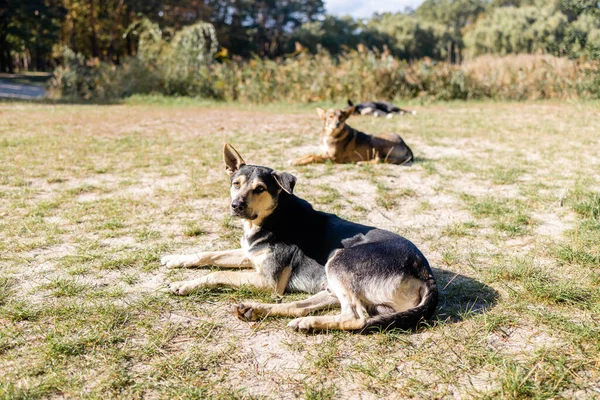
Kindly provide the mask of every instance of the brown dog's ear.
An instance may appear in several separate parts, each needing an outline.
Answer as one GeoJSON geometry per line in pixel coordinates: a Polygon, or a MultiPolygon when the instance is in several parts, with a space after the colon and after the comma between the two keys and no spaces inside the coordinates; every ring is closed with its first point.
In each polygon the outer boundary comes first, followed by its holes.
{"type": "Polygon", "coordinates": [[[296,181],[296,177],[288,173],[284,172],[272,171],[272,175],[275,180],[282,189],[289,194],[292,194],[296,181]]]}
{"type": "Polygon", "coordinates": [[[323,109],[319,107],[316,108],[318,114],[321,119],[325,119],[325,117],[326,111],[323,109]]]}
{"type": "Polygon", "coordinates": [[[356,107],[357,106],[352,106],[344,109],[342,112],[344,116],[344,120],[347,119],[355,113],[356,107]]]}
{"type": "Polygon", "coordinates": [[[246,164],[240,155],[230,144],[226,143],[223,150],[223,157],[225,164],[227,174],[231,177],[242,167],[246,164]]]}

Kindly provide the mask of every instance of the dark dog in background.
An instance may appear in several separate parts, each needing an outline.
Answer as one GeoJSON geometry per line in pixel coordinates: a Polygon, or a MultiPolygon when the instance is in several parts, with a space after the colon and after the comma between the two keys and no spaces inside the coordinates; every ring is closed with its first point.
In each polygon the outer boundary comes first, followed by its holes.
{"type": "Polygon", "coordinates": [[[171,283],[170,289],[173,293],[183,295],[202,288],[249,285],[281,295],[290,292],[306,292],[315,294],[306,300],[275,304],[245,302],[234,307],[233,314],[244,320],[255,320],[268,316],[296,316],[287,326],[302,331],[337,329],[364,332],[392,328],[411,329],[434,314],[438,300],[438,289],[427,260],[414,244],[395,233],[347,221],[332,214],[317,211],[306,201],[293,194],[296,178],[289,173],[276,171],[266,167],[247,165],[237,151],[227,143],[224,148],[224,158],[226,170],[230,177],[231,215],[242,219],[244,230],[241,249],[226,251],[167,256],[160,261],[168,267],[214,266],[226,268],[249,269],[245,271],[219,271],[210,273],[196,280],[171,283]],[[339,305],[342,312],[336,315],[305,316],[311,312],[339,305]]]}
{"type": "Polygon", "coordinates": [[[354,114],[361,115],[371,115],[375,117],[381,117],[392,118],[394,114],[402,115],[407,114],[416,115],[416,111],[411,111],[399,108],[393,105],[392,103],[384,101],[380,102],[364,102],[354,105],[352,101],[348,100],[348,107],[354,107],[354,114]]]}

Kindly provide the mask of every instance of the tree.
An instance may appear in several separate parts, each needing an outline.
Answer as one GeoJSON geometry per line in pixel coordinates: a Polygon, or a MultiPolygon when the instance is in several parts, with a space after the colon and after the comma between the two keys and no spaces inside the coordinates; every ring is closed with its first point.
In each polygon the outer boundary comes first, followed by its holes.
{"type": "Polygon", "coordinates": [[[563,41],[568,23],[567,17],[551,6],[540,8],[533,6],[515,8],[511,7],[494,9],[489,16],[479,19],[472,29],[467,32],[464,38],[468,53],[471,57],[483,54],[495,54],[504,55],[512,53],[534,53],[538,52],[558,54],[562,51],[560,45],[563,41]]]}
{"type": "Polygon", "coordinates": [[[462,38],[464,29],[475,23],[479,15],[485,11],[488,4],[486,0],[425,0],[420,7],[417,8],[416,15],[422,20],[441,25],[446,27],[448,31],[447,52],[448,61],[460,62],[462,50],[464,46],[462,38]]]}
{"type": "Polygon", "coordinates": [[[420,19],[415,15],[399,13],[384,13],[373,17],[369,22],[368,25],[373,28],[388,35],[392,38],[392,44],[389,46],[397,57],[405,59],[416,59],[425,57],[429,57],[435,59],[443,59],[447,57],[446,43],[452,39],[451,33],[447,27],[440,24],[434,23],[420,19]]]}
{"type": "Polygon", "coordinates": [[[597,0],[560,0],[560,10],[569,17],[569,21],[573,21],[577,19],[582,15],[591,15],[600,18],[600,2],[597,0]]]}
{"type": "Polygon", "coordinates": [[[53,45],[57,42],[60,28],[65,12],[60,1],[56,0],[2,0],[0,4],[0,72],[14,72],[14,66],[13,59],[21,56],[26,60],[31,59],[33,63],[32,68],[39,70],[45,70],[53,45]]]}
{"type": "Polygon", "coordinates": [[[579,57],[586,56],[595,59],[600,59],[600,19],[590,14],[582,14],[567,27],[565,34],[565,39],[563,45],[567,53],[572,57],[579,57]]]}

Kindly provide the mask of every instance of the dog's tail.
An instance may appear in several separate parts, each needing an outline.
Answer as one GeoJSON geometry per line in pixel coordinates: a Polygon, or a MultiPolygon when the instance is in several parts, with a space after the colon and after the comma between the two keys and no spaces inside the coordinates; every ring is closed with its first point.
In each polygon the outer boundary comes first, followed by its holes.
{"type": "Polygon", "coordinates": [[[349,107],[350,107],[354,106],[353,102],[349,99],[347,101],[349,107]]]}
{"type": "Polygon", "coordinates": [[[367,319],[366,325],[360,331],[360,333],[371,333],[391,329],[396,329],[409,330],[417,327],[420,322],[430,319],[433,315],[436,309],[439,295],[436,283],[434,278],[430,277],[425,284],[425,293],[419,305],[411,309],[402,312],[381,314],[367,319]]]}

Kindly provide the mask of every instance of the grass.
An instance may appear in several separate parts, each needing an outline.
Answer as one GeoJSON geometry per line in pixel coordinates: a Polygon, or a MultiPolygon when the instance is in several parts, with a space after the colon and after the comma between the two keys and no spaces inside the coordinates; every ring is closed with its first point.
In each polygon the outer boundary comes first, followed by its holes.
{"type": "MultiPolygon", "coordinates": [[[[594,398],[599,395],[598,370],[600,363],[600,183],[595,126],[600,126],[598,102],[468,103],[457,102],[414,105],[419,114],[387,120],[352,117],[351,126],[371,133],[398,132],[412,148],[417,159],[411,166],[327,164],[293,168],[286,161],[314,150],[321,126],[311,105],[276,104],[272,106],[215,103],[195,100],[135,97],[120,105],[76,105],[10,101],[0,105],[0,272],[0,398],[64,397],[167,398],[277,398],[332,399],[360,395],[377,398],[594,398]],[[244,300],[275,301],[270,294],[248,288],[205,291],[178,298],[161,292],[164,283],[199,276],[202,270],[166,270],[157,263],[163,254],[239,247],[241,224],[227,214],[228,189],[220,152],[224,141],[232,142],[247,161],[287,170],[299,177],[295,192],[323,210],[400,233],[419,246],[432,264],[442,294],[436,319],[416,332],[395,331],[365,336],[335,332],[310,336],[286,330],[287,319],[267,318],[251,325],[229,315],[231,305],[244,300]]],[[[295,293],[283,301],[304,298],[295,293]]]]}

